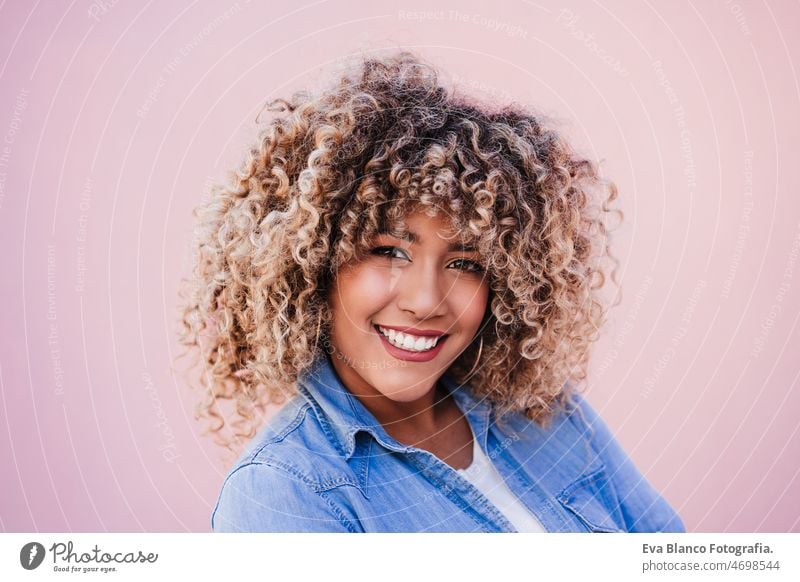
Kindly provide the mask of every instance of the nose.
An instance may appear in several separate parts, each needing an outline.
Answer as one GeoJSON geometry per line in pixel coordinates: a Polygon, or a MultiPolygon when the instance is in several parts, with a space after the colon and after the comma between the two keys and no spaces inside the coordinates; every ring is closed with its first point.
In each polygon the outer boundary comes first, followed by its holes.
{"type": "Polygon", "coordinates": [[[400,269],[397,278],[397,302],[398,308],[411,314],[419,320],[431,319],[446,314],[447,310],[446,297],[448,291],[442,287],[447,284],[443,277],[438,273],[435,265],[426,265],[418,263],[405,269],[400,269]]]}

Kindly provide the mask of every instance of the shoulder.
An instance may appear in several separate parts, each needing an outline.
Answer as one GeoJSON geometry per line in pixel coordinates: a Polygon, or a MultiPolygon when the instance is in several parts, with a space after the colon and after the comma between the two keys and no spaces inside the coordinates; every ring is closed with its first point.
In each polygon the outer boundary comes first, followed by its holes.
{"type": "Polygon", "coordinates": [[[600,460],[606,477],[616,492],[628,531],[661,531],[680,532],[685,531],[685,526],[679,516],[636,466],[634,462],[614,436],[612,431],[585,398],[575,394],[572,399],[574,403],[567,416],[600,460]]]}
{"type": "Polygon", "coordinates": [[[589,467],[597,465],[600,456],[596,447],[597,429],[605,426],[586,400],[578,395],[573,394],[557,403],[553,413],[546,420],[539,422],[530,420],[526,415],[519,412],[509,412],[496,419],[497,426],[510,441],[520,441],[522,446],[535,449],[537,456],[548,457],[547,463],[557,463],[560,469],[572,475],[582,474],[589,467]]]}
{"type": "Polygon", "coordinates": [[[539,439],[545,439],[548,446],[566,452],[586,463],[593,464],[600,458],[612,452],[610,448],[615,439],[608,427],[586,398],[577,393],[570,393],[569,397],[563,399],[559,404],[555,413],[541,426],[529,420],[522,414],[516,414],[505,417],[511,426],[520,436],[529,435],[539,439]]]}
{"type": "Polygon", "coordinates": [[[328,441],[309,405],[301,396],[295,396],[284,405],[258,432],[248,444],[234,465],[231,473],[235,472],[237,468],[250,464],[259,464],[271,459],[278,461],[286,456],[287,460],[291,457],[289,449],[298,448],[309,451],[318,450],[328,441]]]}
{"type": "Polygon", "coordinates": [[[299,396],[286,404],[253,439],[226,476],[212,515],[212,527],[216,532],[238,531],[357,531],[348,513],[333,500],[329,494],[331,487],[349,482],[347,465],[320,425],[309,405],[299,396]]]}
{"type": "Polygon", "coordinates": [[[539,479],[565,508],[570,510],[593,531],[684,531],[684,525],[677,514],[640,471],[598,413],[582,395],[573,392],[545,426],[539,426],[520,414],[509,415],[508,422],[514,431],[513,438],[520,440],[520,447],[516,449],[529,461],[531,467],[549,467],[546,477],[539,479]]]}
{"type": "Polygon", "coordinates": [[[259,432],[248,445],[231,470],[231,475],[240,467],[247,465],[269,465],[308,483],[311,488],[318,491],[348,482],[349,467],[336,437],[322,424],[309,403],[300,396],[296,396],[285,405],[259,432]]]}
{"type": "Polygon", "coordinates": [[[211,518],[212,528],[215,532],[354,532],[358,530],[351,516],[323,491],[316,491],[312,484],[299,475],[289,472],[285,468],[265,463],[251,463],[238,466],[229,474],[222,488],[211,518]]]}

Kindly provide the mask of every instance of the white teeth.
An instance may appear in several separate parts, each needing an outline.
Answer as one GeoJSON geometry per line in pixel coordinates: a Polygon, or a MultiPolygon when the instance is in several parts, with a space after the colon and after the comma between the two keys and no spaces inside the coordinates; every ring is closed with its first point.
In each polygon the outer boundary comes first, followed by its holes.
{"type": "Polygon", "coordinates": [[[391,329],[385,329],[379,326],[378,327],[381,333],[388,339],[391,344],[408,351],[415,351],[417,352],[429,350],[436,346],[440,337],[431,337],[415,336],[407,334],[391,329]]]}

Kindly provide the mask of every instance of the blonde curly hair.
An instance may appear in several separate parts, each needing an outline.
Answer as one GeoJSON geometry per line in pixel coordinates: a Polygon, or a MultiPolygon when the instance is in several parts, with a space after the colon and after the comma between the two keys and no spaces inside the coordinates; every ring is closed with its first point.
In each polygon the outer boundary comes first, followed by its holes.
{"type": "Polygon", "coordinates": [[[573,389],[586,378],[589,351],[606,313],[597,293],[607,279],[610,258],[606,217],[617,194],[614,184],[601,178],[594,163],[577,155],[556,131],[545,129],[538,118],[518,107],[495,108],[459,97],[441,86],[434,69],[406,51],[389,58],[368,58],[320,95],[303,93],[271,103],[274,115],[231,185],[214,187],[210,200],[197,209],[197,263],[183,293],[181,343],[202,360],[204,396],[197,409],[217,435],[226,423],[235,428],[237,437],[252,437],[259,425],[259,410],[294,393],[296,380],[323,350],[331,325],[327,296],[340,266],[365,256],[374,235],[397,223],[414,208],[433,207],[447,210],[455,228],[476,239],[490,287],[490,301],[482,331],[482,350],[473,342],[448,370],[458,382],[468,381],[474,394],[494,402],[499,412],[518,411],[543,425],[561,407],[573,389]],[[222,415],[220,405],[227,401],[235,405],[233,415],[222,415]]]}

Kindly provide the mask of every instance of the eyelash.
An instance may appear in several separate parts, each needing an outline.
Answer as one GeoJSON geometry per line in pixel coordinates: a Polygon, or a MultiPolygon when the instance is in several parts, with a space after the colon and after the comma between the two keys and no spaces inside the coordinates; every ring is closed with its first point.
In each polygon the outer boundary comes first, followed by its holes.
{"type": "MultiPolygon", "coordinates": [[[[397,258],[399,257],[392,256],[394,251],[404,252],[400,248],[391,246],[381,246],[373,248],[370,252],[374,255],[385,257],[391,259],[397,258]]],[[[480,273],[484,271],[483,267],[477,262],[467,259],[456,259],[455,263],[463,262],[472,265],[472,268],[466,269],[465,272],[480,273]]],[[[402,257],[407,259],[407,256],[402,257]]]]}

